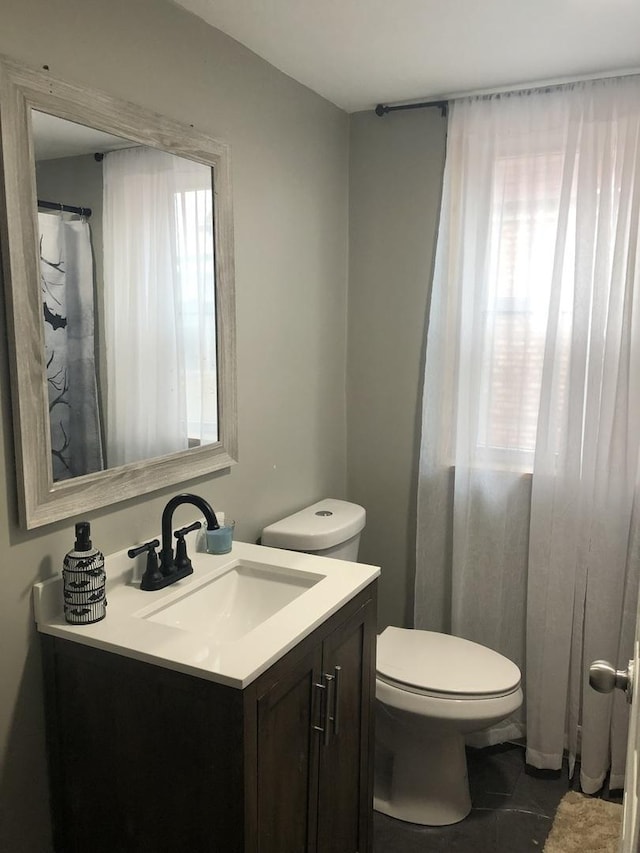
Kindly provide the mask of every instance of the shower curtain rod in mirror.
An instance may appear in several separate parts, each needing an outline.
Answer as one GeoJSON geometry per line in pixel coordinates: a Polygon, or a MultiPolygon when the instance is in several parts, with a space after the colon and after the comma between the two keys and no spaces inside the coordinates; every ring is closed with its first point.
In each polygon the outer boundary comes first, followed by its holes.
{"type": "Polygon", "coordinates": [[[53,210],[61,212],[66,212],[90,218],[92,214],[91,208],[79,207],[55,202],[51,202],[38,199],[37,204],[38,208],[53,210]]]}

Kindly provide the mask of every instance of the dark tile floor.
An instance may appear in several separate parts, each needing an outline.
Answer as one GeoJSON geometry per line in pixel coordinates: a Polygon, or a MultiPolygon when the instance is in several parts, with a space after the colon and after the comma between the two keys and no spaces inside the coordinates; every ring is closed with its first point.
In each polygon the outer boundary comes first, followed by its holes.
{"type": "MultiPolygon", "coordinates": [[[[578,784],[569,782],[567,768],[556,778],[535,776],[525,771],[524,750],[521,746],[504,745],[481,750],[468,750],[468,766],[472,808],[470,815],[460,823],[445,827],[424,827],[396,820],[385,815],[374,812],[374,853],[497,853],[529,853],[542,850],[558,804],[565,792],[578,784]]],[[[606,798],[621,802],[620,798],[605,792],[606,798]]]]}

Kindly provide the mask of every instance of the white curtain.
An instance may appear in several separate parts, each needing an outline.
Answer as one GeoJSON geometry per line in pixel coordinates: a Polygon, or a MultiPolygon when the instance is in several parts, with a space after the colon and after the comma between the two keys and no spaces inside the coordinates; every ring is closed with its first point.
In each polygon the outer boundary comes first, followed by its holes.
{"type": "Polygon", "coordinates": [[[635,505],[640,441],[640,283],[636,261],[640,199],[640,80],[627,78],[572,85],[545,92],[521,93],[456,101],[451,109],[441,217],[427,343],[419,483],[415,626],[450,631],[492,647],[516,661],[525,675],[526,704],[518,716],[486,735],[485,743],[527,733],[527,761],[540,768],[560,768],[565,748],[573,759],[580,752],[582,788],[591,793],[600,787],[611,765],[611,785],[623,784],[626,716],[623,699],[597,694],[587,686],[590,660],[605,657],[624,667],[631,654],[639,562],[635,505]]]}
{"type": "Polygon", "coordinates": [[[57,212],[38,214],[41,282],[51,444],[52,478],[57,481],[98,471],[103,468],[101,429],[99,413],[95,364],[94,268],[89,225],[85,219],[57,212]]]}
{"type": "Polygon", "coordinates": [[[103,160],[104,224],[105,329],[107,356],[107,459],[110,467],[172,453],[200,443],[217,440],[215,298],[211,171],[210,167],[150,148],[138,147],[108,153],[103,160]]]}

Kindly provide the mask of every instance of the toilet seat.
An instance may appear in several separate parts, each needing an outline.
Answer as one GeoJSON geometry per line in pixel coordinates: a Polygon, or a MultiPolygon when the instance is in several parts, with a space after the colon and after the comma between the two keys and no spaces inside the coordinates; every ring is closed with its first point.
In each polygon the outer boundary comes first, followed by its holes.
{"type": "Polygon", "coordinates": [[[504,656],[484,646],[462,638],[440,633],[413,629],[404,629],[390,626],[379,635],[377,643],[377,678],[393,687],[409,692],[441,699],[491,699],[511,695],[519,690],[521,676],[519,668],[504,656]]]}

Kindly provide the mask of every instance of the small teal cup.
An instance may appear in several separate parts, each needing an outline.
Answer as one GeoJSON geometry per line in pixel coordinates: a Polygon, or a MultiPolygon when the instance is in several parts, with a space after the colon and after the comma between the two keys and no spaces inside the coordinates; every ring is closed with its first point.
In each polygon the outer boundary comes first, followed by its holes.
{"type": "Polygon", "coordinates": [[[235,522],[233,521],[226,522],[217,529],[212,531],[207,529],[205,532],[206,540],[206,549],[208,553],[217,555],[229,553],[232,549],[233,537],[235,522]]]}

